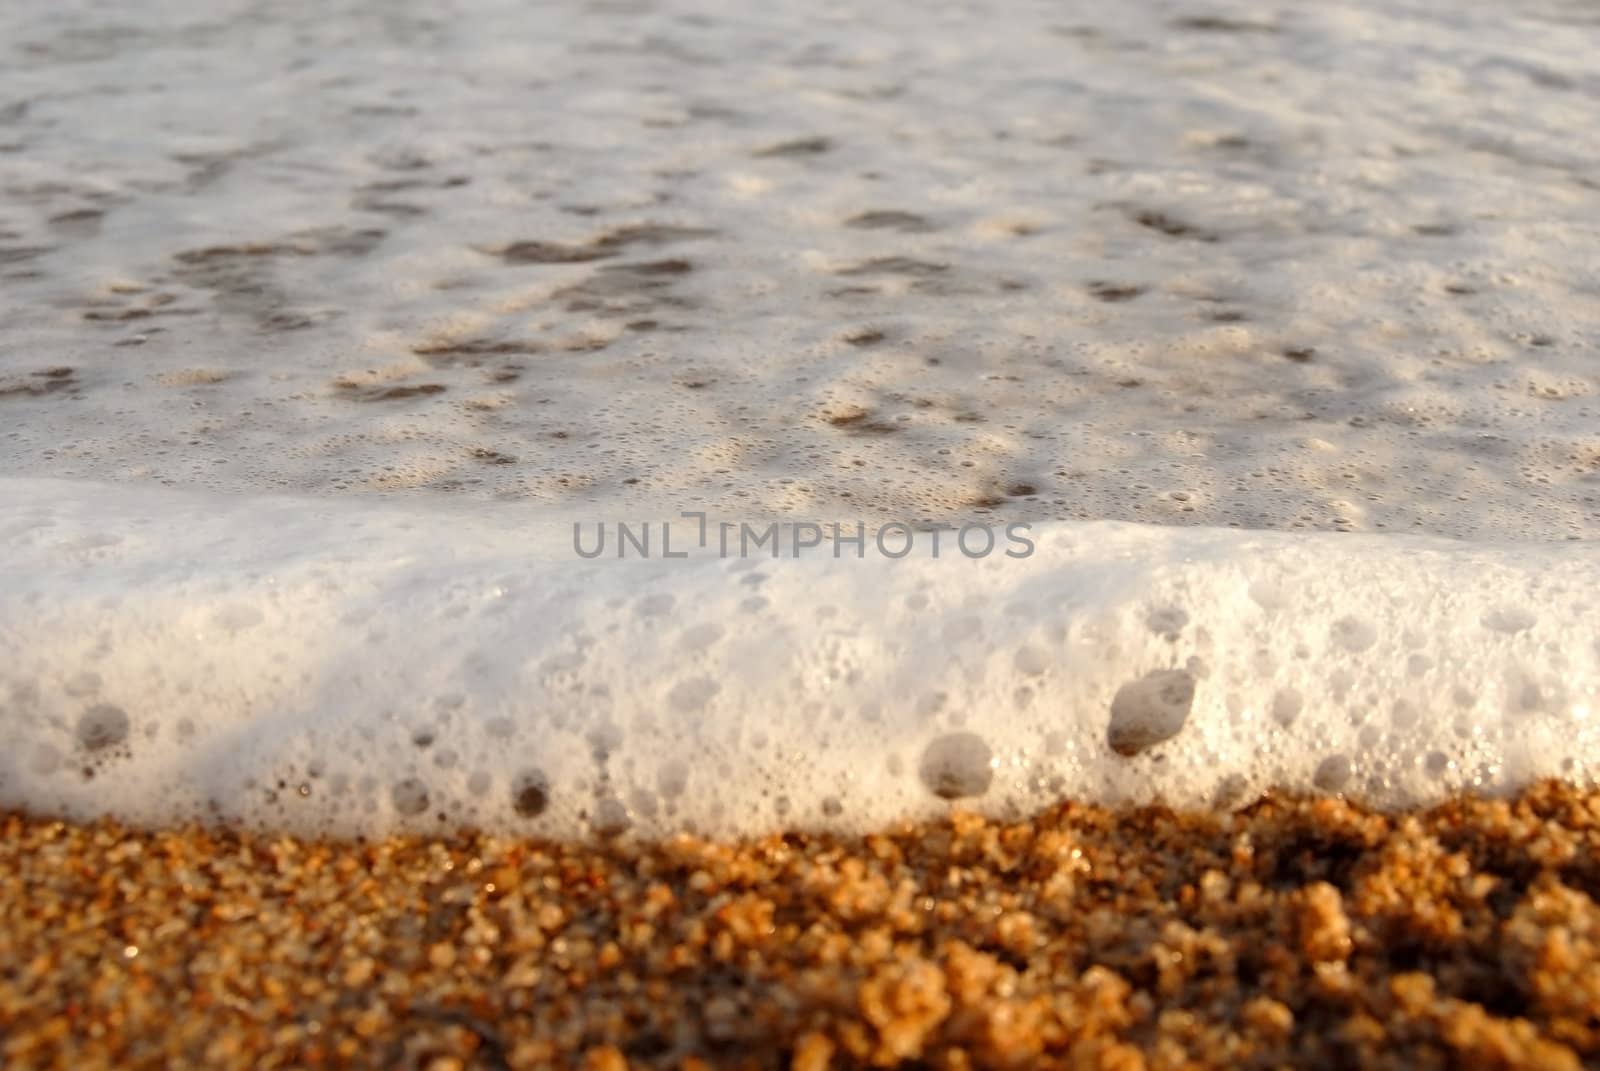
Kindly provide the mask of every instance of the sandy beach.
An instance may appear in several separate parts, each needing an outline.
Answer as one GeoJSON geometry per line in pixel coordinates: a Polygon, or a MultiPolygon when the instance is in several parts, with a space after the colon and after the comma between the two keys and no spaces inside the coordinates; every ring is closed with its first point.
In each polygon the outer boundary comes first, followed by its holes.
{"type": "Polygon", "coordinates": [[[358,1068],[452,1070],[1600,1068],[1600,109],[1600,4],[1593,0],[1130,0],[836,0],[742,5],[693,0],[4,1],[0,11],[0,1070],[358,1068]]]}
{"type": "Polygon", "coordinates": [[[10,813],[0,821],[0,1056],[9,1067],[149,1067],[688,1068],[997,1067],[1592,1067],[1600,1047],[1600,793],[1546,782],[1511,800],[1459,799],[1426,811],[1387,815],[1334,799],[1267,798],[1231,816],[1065,804],[1022,824],[997,824],[966,815],[860,838],[789,834],[730,844],[693,840],[589,846],[478,836],[328,843],[205,829],[145,833],[110,823],[76,825],[10,813]]]}

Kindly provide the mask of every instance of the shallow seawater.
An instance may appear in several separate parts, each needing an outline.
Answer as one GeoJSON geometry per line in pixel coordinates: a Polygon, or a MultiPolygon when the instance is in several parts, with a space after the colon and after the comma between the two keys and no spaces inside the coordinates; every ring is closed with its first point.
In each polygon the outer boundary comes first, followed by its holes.
{"type": "Polygon", "coordinates": [[[78,10],[26,0],[0,10],[0,803],[157,822],[211,814],[293,829],[492,826],[555,833],[867,825],[963,804],[1013,814],[1065,795],[1226,805],[1275,784],[1402,803],[1600,767],[1600,378],[1599,16],[1581,2],[962,4],[461,3],[131,4],[78,10]]]}

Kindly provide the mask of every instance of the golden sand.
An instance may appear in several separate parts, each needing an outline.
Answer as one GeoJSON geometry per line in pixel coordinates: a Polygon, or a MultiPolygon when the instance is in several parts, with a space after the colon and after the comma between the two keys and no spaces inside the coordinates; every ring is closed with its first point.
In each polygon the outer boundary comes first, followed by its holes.
{"type": "Polygon", "coordinates": [[[336,844],[222,831],[139,832],[108,823],[81,826],[11,814],[0,819],[0,1064],[9,1069],[121,1067],[715,1068],[968,1067],[1580,1067],[1600,1060],[1600,794],[1547,783],[1513,800],[1459,800],[1426,812],[1387,816],[1341,801],[1270,798],[1232,816],[1065,805],[1025,823],[997,824],[966,816],[859,838],[791,834],[734,844],[683,839],[662,845],[566,845],[479,836],[336,844]]]}

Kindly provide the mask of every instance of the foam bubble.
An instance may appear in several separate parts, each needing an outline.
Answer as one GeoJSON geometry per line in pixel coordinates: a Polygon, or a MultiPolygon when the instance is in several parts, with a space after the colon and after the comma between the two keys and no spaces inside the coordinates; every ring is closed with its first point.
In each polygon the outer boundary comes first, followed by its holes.
{"type": "Polygon", "coordinates": [[[127,740],[130,727],[129,718],[121,708],[107,704],[98,704],[85,712],[77,722],[76,734],[78,742],[86,751],[96,752],[122,744],[127,740]]]}
{"type": "Polygon", "coordinates": [[[993,781],[994,753],[981,736],[971,732],[958,732],[939,737],[929,743],[923,752],[919,767],[919,776],[926,788],[935,796],[951,800],[983,796],[993,781]]]}
{"type": "Polygon", "coordinates": [[[1107,737],[1110,748],[1119,755],[1130,757],[1172,738],[1181,732],[1189,716],[1195,695],[1196,678],[1186,670],[1153,670],[1138,679],[1122,685],[1112,699],[1107,737]]]}

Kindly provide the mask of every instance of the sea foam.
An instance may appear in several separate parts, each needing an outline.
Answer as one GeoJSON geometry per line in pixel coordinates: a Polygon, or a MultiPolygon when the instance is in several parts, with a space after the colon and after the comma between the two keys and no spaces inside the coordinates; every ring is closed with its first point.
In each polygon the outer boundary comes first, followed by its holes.
{"type": "Polygon", "coordinates": [[[1066,797],[1230,807],[1269,787],[1351,794],[1393,807],[1467,790],[1500,791],[1546,774],[1588,780],[1600,769],[1600,558],[1588,545],[1475,545],[1415,537],[1269,533],[1087,522],[1034,525],[1029,555],[884,557],[874,545],[723,557],[715,545],[680,558],[578,557],[571,525],[512,509],[475,515],[348,503],[125,490],[65,481],[6,480],[0,516],[0,802],[84,817],[109,813],[149,824],[212,818],[319,833],[475,827],[553,835],[751,833],[783,827],[858,829],[962,806],[1012,816],[1066,797]]]}
{"type": "Polygon", "coordinates": [[[865,826],[967,806],[1009,815],[1068,796],[1229,806],[1269,786],[1360,795],[1389,806],[1540,776],[1594,777],[1600,498],[1599,19],[1578,0],[1378,0],[1267,6],[1257,0],[856,4],[462,0],[445,16],[380,0],[352,0],[315,13],[247,0],[129,0],[116,10],[9,0],[0,9],[0,802],[39,810],[163,822],[212,817],[308,831],[485,826],[553,835],[865,826]],[[1031,555],[847,552],[695,549],[689,558],[580,556],[571,527],[677,519],[686,510],[738,525],[1030,524],[1031,555]]]}

